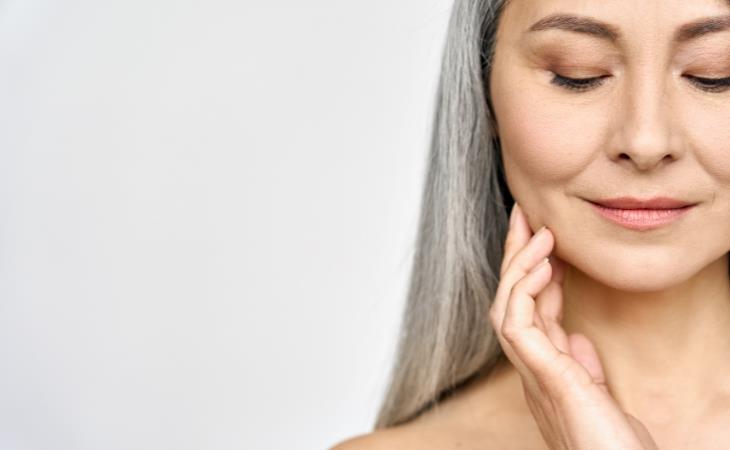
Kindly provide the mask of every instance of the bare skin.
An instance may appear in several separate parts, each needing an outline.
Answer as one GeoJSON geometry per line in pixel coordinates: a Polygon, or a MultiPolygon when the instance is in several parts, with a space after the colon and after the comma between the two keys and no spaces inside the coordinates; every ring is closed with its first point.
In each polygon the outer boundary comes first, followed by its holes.
{"type": "MultiPolygon", "coordinates": [[[[730,4],[723,0],[595,0],[512,0],[501,16],[490,85],[509,189],[524,209],[531,231],[547,225],[556,241],[552,256],[567,264],[563,288],[564,316],[560,322],[566,333],[583,333],[595,346],[611,393],[623,410],[640,419],[662,450],[727,448],[730,444],[730,285],[727,254],[730,241],[730,90],[705,91],[695,80],[730,78],[730,31],[714,32],[692,40],[675,41],[675,33],[684,25],[704,18],[730,15],[730,4]],[[586,200],[622,196],[639,197],[668,196],[697,203],[692,213],[673,224],[647,232],[626,229],[597,216],[586,200]],[[615,42],[583,33],[555,29],[527,32],[533,23],[558,12],[609,22],[623,36],[615,42]],[[602,77],[598,83],[578,92],[555,83],[556,75],[576,79],[602,77]]],[[[338,449],[377,448],[546,449],[523,393],[522,380],[514,367],[506,367],[493,377],[479,381],[410,424],[351,440],[338,449]]]]}
{"type": "Polygon", "coordinates": [[[501,18],[490,86],[510,191],[525,211],[532,231],[546,224],[556,239],[553,255],[569,265],[563,286],[565,332],[585,334],[596,348],[612,394],[624,410],[641,420],[662,450],[716,448],[730,442],[730,435],[717,425],[730,423],[730,334],[730,284],[727,253],[730,248],[730,167],[727,163],[730,134],[730,90],[705,91],[692,77],[719,78],[730,77],[730,31],[714,32],[693,39],[676,41],[677,31],[708,17],[728,17],[730,6],[725,0],[654,0],[650,1],[512,0],[501,18]],[[641,197],[668,196],[697,203],[691,214],[667,226],[647,231],[628,230],[597,215],[587,200],[623,196],[641,197]],[[562,29],[528,31],[536,22],[559,12],[606,22],[621,36],[617,41],[562,29]],[[604,77],[589,89],[575,91],[555,83],[556,75],[578,79],[604,77]]]}
{"type": "MultiPolygon", "coordinates": [[[[520,376],[511,364],[506,363],[488,377],[477,381],[459,393],[445,401],[438,410],[431,410],[407,424],[354,437],[340,443],[332,450],[491,450],[548,450],[523,396],[520,376]]],[[[730,431],[727,426],[730,421],[730,414],[727,407],[718,405],[713,413],[715,417],[692,425],[692,432],[681,438],[676,433],[653,437],[665,442],[662,450],[678,449],[693,450],[717,450],[725,448],[730,440],[730,431]]]]}
{"type": "Polygon", "coordinates": [[[441,450],[455,449],[464,450],[548,450],[546,445],[523,397],[520,376],[509,362],[501,365],[486,377],[475,381],[440,404],[438,408],[430,410],[407,424],[351,438],[335,446],[332,450],[402,449],[441,450]]]}

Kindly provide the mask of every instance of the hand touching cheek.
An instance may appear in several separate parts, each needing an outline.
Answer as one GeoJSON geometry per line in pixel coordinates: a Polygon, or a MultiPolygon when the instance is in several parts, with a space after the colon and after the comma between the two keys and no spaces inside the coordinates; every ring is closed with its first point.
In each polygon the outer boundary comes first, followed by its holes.
{"type": "Polygon", "coordinates": [[[545,226],[534,234],[519,206],[515,204],[506,241],[500,281],[494,301],[490,309],[490,320],[505,353],[520,374],[527,403],[549,448],[556,450],[656,450],[657,446],[644,425],[632,416],[624,412],[609,392],[601,363],[593,344],[582,334],[567,335],[560,324],[563,304],[562,289],[564,265],[547,260],[555,244],[553,234],[545,226]]]}

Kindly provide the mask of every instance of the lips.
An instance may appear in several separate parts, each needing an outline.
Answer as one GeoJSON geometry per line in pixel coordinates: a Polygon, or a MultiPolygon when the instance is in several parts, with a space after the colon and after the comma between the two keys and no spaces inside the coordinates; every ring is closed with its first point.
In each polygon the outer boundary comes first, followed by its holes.
{"type": "Polygon", "coordinates": [[[599,215],[613,223],[629,229],[641,231],[650,230],[668,225],[687,215],[693,209],[696,204],[690,202],[664,197],[657,197],[645,200],[627,197],[607,199],[593,201],[588,201],[599,215]]]}
{"type": "Polygon", "coordinates": [[[589,200],[590,202],[607,208],[618,209],[649,210],[662,210],[683,208],[694,205],[695,203],[667,197],[656,197],[644,200],[631,197],[621,197],[617,198],[596,200],[589,200]]]}

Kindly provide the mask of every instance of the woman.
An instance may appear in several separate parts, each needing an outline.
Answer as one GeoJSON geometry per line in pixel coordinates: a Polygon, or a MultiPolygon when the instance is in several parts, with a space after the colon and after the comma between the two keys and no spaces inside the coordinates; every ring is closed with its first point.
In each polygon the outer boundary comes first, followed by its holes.
{"type": "Polygon", "coordinates": [[[730,244],[730,4],[725,0],[507,0],[455,0],[445,48],[417,248],[396,363],[373,433],[349,439],[334,448],[341,450],[389,448],[398,449],[707,449],[730,448],[730,281],[727,256],[730,244]]]}

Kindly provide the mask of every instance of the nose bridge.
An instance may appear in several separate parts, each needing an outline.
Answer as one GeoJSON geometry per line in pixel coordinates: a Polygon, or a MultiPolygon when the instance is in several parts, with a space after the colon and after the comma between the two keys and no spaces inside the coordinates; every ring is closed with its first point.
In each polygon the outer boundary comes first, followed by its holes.
{"type": "Polygon", "coordinates": [[[672,140],[672,128],[671,89],[668,89],[668,78],[664,69],[660,65],[647,63],[638,68],[632,75],[626,78],[622,107],[619,113],[622,118],[621,128],[623,137],[620,151],[628,156],[641,169],[649,168],[661,162],[668,153],[673,153],[670,147],[672,140]]]}

